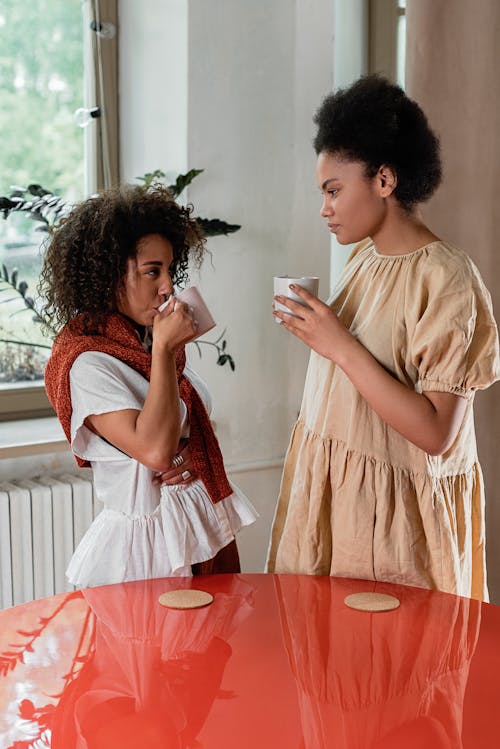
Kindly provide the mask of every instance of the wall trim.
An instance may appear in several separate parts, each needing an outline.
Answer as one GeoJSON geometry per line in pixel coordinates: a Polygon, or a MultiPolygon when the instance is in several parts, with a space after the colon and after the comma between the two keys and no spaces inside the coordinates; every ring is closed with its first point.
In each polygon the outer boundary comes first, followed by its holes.
{"type": "Polygon", "coordinates": [[[276,469],[282,469],[284,462],[284,456],[270,459],[245,462],[230,464],[226,464],[226,471],[231,474],[276,469]]]}

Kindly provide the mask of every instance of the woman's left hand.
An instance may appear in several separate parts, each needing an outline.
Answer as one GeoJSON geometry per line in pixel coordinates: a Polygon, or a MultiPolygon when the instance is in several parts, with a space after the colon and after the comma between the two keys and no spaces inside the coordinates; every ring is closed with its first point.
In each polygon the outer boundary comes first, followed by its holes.
{"type": "Polygon", "coordinates": [[[337,315],[329,306],[301,287],[296,285],[291,285],[290,289],[298,296],[302,298],[308,307],[303,306],[287,297],[279,295],[274,297],[275,301],[285,306],[298,317],[294,317],[284,312],[275,310],[273,312],[274,317],[279,319],[283,327],[305,343],[317,353],[337,363],[342,359],[343,352],[353,339],[352,335],[339,320],[337,315]]]}
{"type": "Polygon", "coordinates": [[[153,479],[153,484],[164,485],[189,484],[198,478],[196,471],[193,465],[189,443],[184,446],[181,442],[178,452],[174,455],[172,468],[166,471],[156,473],[153,479]]]}

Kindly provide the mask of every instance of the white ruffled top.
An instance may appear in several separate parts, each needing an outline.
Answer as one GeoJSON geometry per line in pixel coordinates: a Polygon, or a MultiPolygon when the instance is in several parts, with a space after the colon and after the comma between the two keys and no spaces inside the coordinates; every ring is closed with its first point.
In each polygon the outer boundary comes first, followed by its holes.
{"type": "MultiPolygon", "coordinates": [[[[71,398],[72,402],[71,441],[73,453],[91,463],[96,495],[104,506],[78,545],[66,572],[69,581],[74,585],[84,587],[141,579],[191,575],[191,565],[213,558],[219,550],[231,542],[241,528],[254,522],[259,515],[244,494],[232,483],[233,494],[214,505],[202,481],[198,479],[189,484],[159,487],[152,482],[155,471],[143,465],[89,430],[84,423],[86,416],[126,409],[142,409],[149,383],[142,375],[118,359],[102,352],[84,352],[77,357],[70,371],[71,398]]],[[[210,414],[211,402],[205,383],[186,364],[185,374],[196,388],[210,414]]],[[[185,404],[179,400],[183,437],[189,436],[189,426],[185,404]]]]}

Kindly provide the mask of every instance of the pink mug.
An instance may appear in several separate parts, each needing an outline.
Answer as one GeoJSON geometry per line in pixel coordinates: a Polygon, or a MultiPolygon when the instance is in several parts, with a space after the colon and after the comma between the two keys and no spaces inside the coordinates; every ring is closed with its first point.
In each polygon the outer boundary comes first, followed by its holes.
{"type": "MultiPolygon", "coordinates": [[[[210,330],[215,327],[216,323],[196,286],[192,286],[181,291],[175,294],[175,299],[181,301],[189,306],[192,311],[193,319],[198,323],[197,334],[193,340],[206,333],[210,330]]],[[[169,300],[157,308],[161,312],[167,305],[169,300]]]]}

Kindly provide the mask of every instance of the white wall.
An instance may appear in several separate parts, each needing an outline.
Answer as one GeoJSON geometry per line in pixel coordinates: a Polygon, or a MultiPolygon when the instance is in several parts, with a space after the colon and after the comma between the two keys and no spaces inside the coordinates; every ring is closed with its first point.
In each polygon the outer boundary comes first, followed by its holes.
{"type": "Polygon", "coordinates": [[[201,283],[220,323],[228,326],[228,336],[238,367],[236,374],[215,371],[208,355],[202,371],[209,378],[215,397],[215,414],[221,440],[230,463],[272,459],[284,453],[300,397],[307,352],[274,323],[271,314],[272,276],[280,273],[320,275],[325,295],[328,290],[328,235],[317,219],[319,204],[314,175],[315,157],[310,143],[313,135],[312,113],[318,99],[331,88],[332,15],[323,15],[330,2],[280,0],[251,2],[220,0],[190,2],[188,151],[190,164],[207,168],[190,191],[190,198],[202,215],[222,216],[243,226],[236,235],[211,240],[215,268],[205,267],[201,283]]]}
{"type": "Polygon", "coordinates": [[[214,398],[217,432],[232,479],[243,488],[262,514],[259,522],[242,534],[240,546],[245,570],[262,571],[281,472],[281,462],[299,406],[308,354],[304,347],[278,327],[271,317],[272,277],[276,274],[313,274],[321,277],[320,296],[329,295],[329,236],[319,217],[320,197],[315,183],[312,115],[324,95],[332,88],[333,33],[334,9],[330,0],[147,0],[119,0],[122,177],[128,180],[156,168],[173,171],[196,167],[207,170],[193,184],[188,195],[200,216],[218,217],[243,226],[236,234],[209,240],[214,262],[206,261],[199,278],[195,274],[191,280],[199,284],[220,326],[207,339],[212,340],[227,326],[228,349],[236,361],[236,372],[216,366],[213,352],[207,347],[200,362],[194,349],[191,353],[194,365],[206,379],[214,398]]]}
{"type": "MultiPolygon", "coordinates": [[[[367,74],[368,70],[368,5],[366,0],[334,0],[334,27],[335,31],[333,57],[333,89],[349,85],[361,76],[367,74]]],[[[354,245],[340,245],[334,235],[331,236],[331,246],[330,284],[333,288],[354,245]]]]}
{"type": "MultiPolygon", "coordinates": [[[[193,349],[193,363],[208,382],[215,401],[214,417],[231,479],[240,485],[261,512],[261,520],[241,534],[240,550],[245,570],[262,571],[278,491],[283,457],[299,407],[308,354],[304,347],[273,323],[271,315],[272,276],[276,274],[313,274],[321,276],[320,296],[327,298],[330,285],[330,238],[319,216],[320,197],[315,180],[315,156],[311,144],[314,133],[312,115],[332,86],[348,83],[363,71],[366,0],[234,0],[119,0],[121,160],[122,178],[129,181],[157,167],[174,175],[193,167],[207,170],[194,182],[189,194],[198,215],[223,218],[243,226],[237,234],[208,241],[214,260],[207,259],[200,277],[194,275],[220,324],[209,341],[227,326],[228,349],[236,360],[236,372],[216,366],[213,352],[206,346],[201,362],[193,349]]],[[[75,470],[74,458],[68,451],[0,460],[0,477],[5,480],[75,470]]],[[[336,253],[334,267],[340,267],[344,259],[336,253]]]]}
{"type": "Polygon", "coordinates": [[[159,168],[180,172],[186,170],[187,160],[188,30],[188,2],[183,0],[118,0],[119,42],[119,74],[121,173],[126,180],[133,181],[146,172],[159,168]]]}

